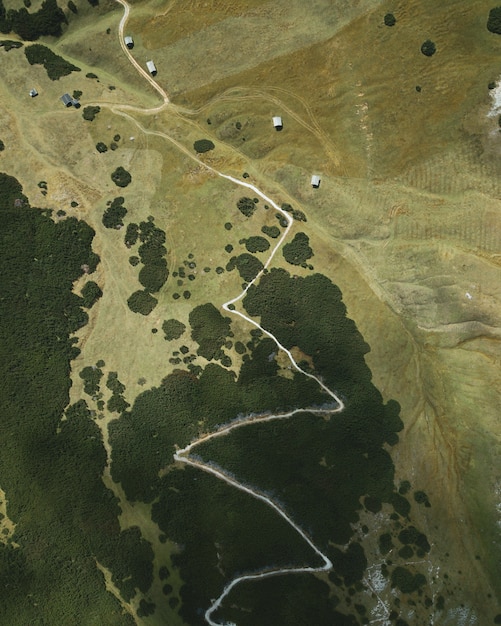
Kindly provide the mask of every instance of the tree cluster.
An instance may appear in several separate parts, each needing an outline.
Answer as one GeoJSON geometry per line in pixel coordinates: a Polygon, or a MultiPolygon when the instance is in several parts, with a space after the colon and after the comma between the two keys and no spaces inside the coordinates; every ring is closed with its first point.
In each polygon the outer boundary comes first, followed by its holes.
{"type": "Polygon", "coordinates": [[[31,65],[40,64],[44,66],[48,76],[52,80],[58,80],[60,77],[68,75],[75,71],[82,71],[78,67],[67,61],[62,57],[57,55],[44,45],[38,44],[34,44],[25,48],[25,54],[28,61],[31,65]]]}
{"type": "MultiPolygon", "coordinates": [[[[138,277],[139,281],[144,288],[144,293],[150,294],[158,292],[165,283],[169,274],[166,257],[167,251],[165,246],[166,238],[165,232],[154,224],[154,219],[149,217],[148,221],[143,221],[138,225],[134,223],[129,223],[125,236],[125,243],[128,248],[134,247],[139,239],[140,244],[138,249],[139,259],[132,264],[137,265],[139,261],[144,265],[140,269],[138,277]]],[[[135,309],[140,302],[142,311],[156,305],[157,299],[148,298],[138,290],[132,302],[135,309]]]]}
{"type": "Polygon", "coordinates": [[[6,10],[3,4],[2,0],[0,0],[0,32],[5,33],[14,32],[22,39],[26,41],[32,41],[36,40],[41,36],[52,36],[57,37],[62,34],[62,24],[68,23],[63,11],[57,4],[57,0],[43,0],[41,7],[36,13],[29,13],[27,8],[13,9],[6,10]]]}
{"type": "Polygon", "coordinates": [[[124,225],[123,220],[127,213],[127,209],[123,205],[124,197],[118,196],[113,201],[109,201],[108,205],[103,214],[102,221],[103,225],[107,228],[111,228],[116,229],[124,225]]]}
{"type": "Polygon", "coordinates": [[[309,244],[309,238],[305,233],[301,232],[295,235],[292,241],[284,245],[282,250],[285,260],[292,265],[302,265],[313,256],[313,251],[309,244]]]}
{"type": "Polygon", "coordinates": [[[120,603],[103,589],[102,578],[95,565],[96,559],[109,569],[123,572],[122,579],[135,588],[149,588],[152,565],[135,556],[147,552],[138,536],[126,538],[120,528],[118,503],[101,479],[107,459],[100,431],[83,401],[69,407],[63,420],[64,408],[69,405],[70,361],[79,354],[72,333],[83,300],[73,293],[74,282],[86,271],[93,272],[99,259],[91,249],[94,232],[88,225],[73,218],[56,221],[51,219],[50,212],[30,207],[19,183],[12,177],[0,173],[0,213],[2,221],[0,236],[0,270],[2,277],[0,363],[3,374],[1,404],[0,439],[3,443],[0,464],[2,487],[8,494],[9,515],[17,522],[13,542],[0,548],[0,584],[9,591],[2,594],[1,621],[6,624],[52,624],[56,614],[67,624],[80,624],[91,606],[96,615],[105,615],[107,626],[133,626],[133,620],[124,615],[120,603]]]}

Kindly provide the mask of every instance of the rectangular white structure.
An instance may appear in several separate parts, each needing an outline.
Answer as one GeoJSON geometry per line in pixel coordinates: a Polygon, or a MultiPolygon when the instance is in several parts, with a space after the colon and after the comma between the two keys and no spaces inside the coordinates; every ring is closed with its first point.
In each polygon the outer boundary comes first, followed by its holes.
{"type": "Polygon", "coordinates": [[[147,68],[151,75],[155,76],[157,74],[157,70],[153,61],[151,60],[150,60],[146,62],[146,64],[147,68]]]}
{"type": "Polygon", "coordinates": [[[126,44],[127,48],[132,49],[134,46],[134,42],[132,37],[130,36],[125,36],[124,39],[124,43],[126,44]]]}
{"type": "Polygon", "coordinates": [[[38,94],[37,90],[34,88],[32,88],[29,92],[29,94],[32,98],[37,96],[38,94]]]}
{"type": "Polygon", "coordinates": [[[319,188],[321,180],[319,175],[313,175],[311,178],[311,184],[313,188],[319,188]]]}
{"type": "Polygon", "coordinates": [[[283,126],[282,119],[280,116],[275,116],[271,119],[273,120],[273,124],[276,130],[282,130],[283,126]]]}

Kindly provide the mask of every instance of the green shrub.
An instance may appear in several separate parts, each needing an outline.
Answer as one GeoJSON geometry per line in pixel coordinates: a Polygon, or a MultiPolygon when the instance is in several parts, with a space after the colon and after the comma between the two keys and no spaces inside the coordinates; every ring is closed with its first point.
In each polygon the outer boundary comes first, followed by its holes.
{"type": "Polygon", "coordinates": [[[77,15],[78,11],[77,7],[73,1],[74,0],[69,0],[67,4],[68,9],[73,13],[77,15]]]}
{"type": "Polygon", "coordinates": [[[99,384],[103,374],[102,370],[96,366],[87,366],[82,369],[79,374],[80,378],[84,381],[84,391],[87,395],[94,396],[98,393],[100,388],[99,384]]]}
{"type": "Polygon", "coordinates": [[[313,256],[313,251],[309,244],[309,238],[305,233],[301,232],[296,234],[293,240],[289,243],[284,245],[282,252],[284,257],[287,262],[293,265],[301,265],[313,256]]]}
{"type": "Polygon", "coordinates": [[[414,500],[419,504],[424,504],[427,508],[431,507],[427,494],[423,491],[418,490],[414,492],[414,500]]]}
{"type": "Polygon", "coordinates": [[[168,276],[167,261],[163,258],[158,258],[155,262],[146,264],[140,270],[138,279],[147,292],[153,293],[158,292],[167,280],[168,276]]]}
{"type": "Polygon", "coordinates": [[[217,353],[223,345],[230,330],[230,319],[223,316],[212,303],[196,306],[189,314],[189,321],[192,329],[191,333],[192,339],[199,344],[198,354],[210,360],[216,357],[217,353]]]}
{"type": "Polygon", "coordinates": [[[490,10],[487,23],[487,29],[492,33],[497,34],[501,34],[501,6],[494,8],[490,10]]]}
{"type": "Polygon", "coordinates": [[[423,55],[430,57],[434,55],[436,51],[436,47],[434,43],[430,40],[426,40],[422,45],[421,47],[421,51],[423,55]]]}
{"type": "Polygon", "coordinates": [[[129,263],[134,267],[136,267],[140,262],[140,258],[137,256],[134,255],[129,257],[129,263]]]}
{"type": "Polygon", "coordinates": [[[93,281],[88,281],[82,289],[81,293],[83,300],[83,306],[87,308],[91,308],[99,298],[101,298],[103,294],[99,286],[93,281]]]}
{"type": "Polygon", "coordinates": [[[194,142],[194,148],[197,153],[204,153],[214,149],[215,148],[215,144],[210,140],[206,139],[202,139],[194,142]]]}
{"type": "Polygon", "coordinates": [[[279,228],[276,226],[266,226],[266,225],[261,228],[262,232],[268,236],[272,238],[278,238],[281,232],[279,228]]]}
{"type": "Polygon", "coordinates": [[[101,110],[99,106],[94,106],[88,105],[90,106],[84,107],[82,114],[83,118],[88,121],[92,121],[94,120],[96,116],[100,111],[101,110]]]}
{"type": "Polygon", "coordinates": [[[125,198],[121,197],[116,197],[111,203],[105,210],[103,215],[102,220],[103,225],[107,228],[115,228],[123,226],[123,219],[127,213],[127,210],[122,204],[125,198]]]}
{"type": "Polygon", "coordinates": [[[270,244],[268,240],[263,237],[259,236],[253,236],[248,238],[245,242],[245,244],[247,251],[252,253],[259,252],[264,252],[270,248],[270,244]]]}
{"type": "Polygon", "coordinates": [[[44,66],[48,76],[52,80],[58,80],[60,77],[68,75],[75,71],[82,71],[78,67],[70,63],[63,58],[57,55],[48,48],[40,44],[34,44],[25,48],[25,55],[31,65],[40,64],[44,66]]]}
{"type": "Polygon", "coordinates": [[[256,205],[252,199],[248,197],[241,197],[237,202],[237,206],[241,213],[247,217],[251,217],[256,209],[256,205]]]}
{"type": "Polygon", "coordinates": [[[4,141],[0,140],[0,152],[4,151],[5,147],[4,141]]]}
{"type": "Polygon", "coordinates": [[[23,43],[18,41],[8,40],[1,40],[0,43],[0,47],[3,47],[6,52],[10,51],[11,49],[15,49],[19,48],[23,46],[23,43]]]}
{"type": "Polygon", "coordinates": [[[155,307],[158,302],[159,301],[146,291],[139,290],[135,292],[128,298],[127,303],[131,311],[135,313],[139,313],[145,316],[149,315],[155,307]]]}
{"type": "Polygon", "coordinates": [[[264,267],[261,261],[254,256],[248,253],[244,253],[235,258],[234,264],[237,268],[242,279],[247,282],[251,282],[264,267]]]}
{"type": "Polygon", "coordinates": [[[94,79],[98,79],[98,77],[95,73],[89,72],[86,75],[87,78],[94,79]]]}
{"type": "Polygon", "coordinates": [[[128,223],[126,231],[124,241],[127,248],[131,248],[132,246],[136,244],[139,234],[139,226],[135,223],[128,223]]]}
{"type": "Polygon", "coordinates": [[[425,576],[419,573],[413,575],[410,571],[402,567],[396,567],[391,576],[391,586],[396,587],[403,593],[412,593],[419,590],[422,586],[426,584],[426,580],[425,576]]]}
{"type": "Polygon", "coordinates": [[[392,541],[391,536],[389,533],[385,533],[380,536],[378,540],[379,548],[380,551],[383,556],[387,554],[394,546],[392,541]]]}
{"type": "Polygon", "coordinates": [[[119,166],[111,175],[111,179],[117,186],[121,187],[125,187],[129,185],[132,179],[130,173],[121,166],[119,166]]]}
{"type": "Polygon", "coordinates": [[[97,152],[104,153],[108,150],[107,145],[102,142],[98,142],[96,145],[97,152]]]}
{"type": "Polygon", "coordinates": [[[387,26],[391,27],[395,25],[396,23],[396,19],[392,13],[387,13],[384,17],[384,24],[387,26]]]}
{"type": "Polygon", "coordinates": [[[82,96],[83,92],[80,90],[74,90],[72,96],[73,98],[78,100],[82,96]]]}

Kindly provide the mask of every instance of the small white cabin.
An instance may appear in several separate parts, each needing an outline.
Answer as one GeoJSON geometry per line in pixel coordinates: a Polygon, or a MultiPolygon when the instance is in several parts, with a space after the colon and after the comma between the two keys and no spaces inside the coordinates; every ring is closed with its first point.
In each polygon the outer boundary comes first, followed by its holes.
{"type": "Polygon", "coordinates": [[[132,49],[134,46],[134,42],[132,36],[125,36],[124,38],[124,42],[127,47],[127,48],[132,49]]]}
{"type": "Polygon", "coordinates": [[[38,95],[38,91],[34,88],[32,88],[29,92],[29,94],[32,98],[37,96],[38,95]]]}
{"type": "Polygon", "coordinates": [[[319,188],[321,180],[319,175],[312,175],[311,180],[311,184],[313,188],[319,188]]]}
{"type": "Polygon", "coordinates": [[[282,118],[279,116],[275,116],[272,118],[274,127],[277,131],[281,131],[283,127],[283,125],[282,118]]]}
{"type": "Polygon", "coordinates": [[[147,68],[151,75],[154,76],[157,74],[157,70],[155,65],[153,61],[151,60],[150,60],[146,62],[146,64],[147,68]]]}

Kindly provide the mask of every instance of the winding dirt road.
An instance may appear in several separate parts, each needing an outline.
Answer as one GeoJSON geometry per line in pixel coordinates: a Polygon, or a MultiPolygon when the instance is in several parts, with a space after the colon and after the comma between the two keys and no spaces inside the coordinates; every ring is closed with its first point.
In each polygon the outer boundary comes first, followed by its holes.
{"type": "MultiPolygon", "coordinates": [[[[174,139],[161,132],[144,129],[137,121],[133,120],[144,133],[163,136],[172,142],[191,158],[216,174],[240,186],[251,190],[283,215],[288,225],[272,250],[261,272],[234,298],[222,304],[222,308],[229,313],[240,317],[261,331],[275,342],[278,348],[287,354],[293,368],[304,375],[316,381],[331,399],[331,403],[324,407],[301,407],[285,413],[252,415],[237,419],[213,431],[198,438],[185,447],[176,451],[174,455],[174,461],[195,467],[212,475],[239,490],[265,503],[286,521],[302,538],[322,561],[322,565],[318,567],[301,566],[284,568],[268,568],[258,573],[246,574],[236,577],[227,584],[222,592],[205,612],[205,619],[210,626],[223,626],[221,623],[213,620],[212,616],[220,607],[223,601],[236,586],[242,582],[261,579],[284,574],[326,572],[332,568],[332,561],[318,548],[307,534],[278,503],[254,487],[244,484],[220,468],[202,461],[190,454],[196,447],[218,437],[224,436],[236,429],[260,422],[288,419],[300,413],[311,413],[330,415],[341,412],[344,408],[342,400],[318,378],[300,368],[287,348],[281,344],[273,334],[261,327],[259,323],[232,307],[244,297],[248,289],[260,279],[288,235],[293,223],[293,218],[275,202],[255,186],[225,174],[205,164],[174,139]]],[[[162,98],[162,105],[153,109],[140,110],[144,113],[151,113],[161,110],[169,104],[169,99],[167,94],[133,57],[124,42],[124,28],[129,16],[130,8],[126,0],[117,0],[125,9],[119,25],[119,36],[122,49],[138,72],[152,85],[162,98]]],[[[112,109],[117,113],[129,117],[123,110],[135,108],[123,105],[112,109]]],[[[231,623],[225,623],[225,626],[237,626],[231,623]]]]}

